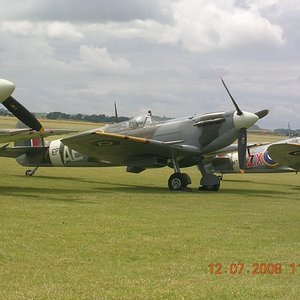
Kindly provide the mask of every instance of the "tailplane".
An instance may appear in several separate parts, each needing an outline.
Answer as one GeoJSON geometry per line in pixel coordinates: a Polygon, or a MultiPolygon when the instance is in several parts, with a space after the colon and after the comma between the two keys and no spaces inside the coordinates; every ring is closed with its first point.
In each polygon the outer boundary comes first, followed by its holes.
{"type": "MultiPolygon", "coordinates": [[[[43,138],[32,138],[34,139],[29,139],[16,141],[14,142],[14,146],[17,147],[42,147],[43,145],[43,138]]],[[[17,130],[18,129],[21,129],[30,128],[21,121],[18,121],[16,125],[17,130]]]]}

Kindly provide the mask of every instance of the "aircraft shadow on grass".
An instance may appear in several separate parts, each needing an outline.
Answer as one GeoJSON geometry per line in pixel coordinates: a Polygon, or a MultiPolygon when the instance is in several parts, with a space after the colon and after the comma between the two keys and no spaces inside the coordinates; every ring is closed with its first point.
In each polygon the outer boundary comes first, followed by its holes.
{"type": "MultiPolygon", "coordinates": [[[[279,187],[277,183],[267,182],[269,183],[262,182],[251,180],[230,180],[226,179],[226,182],[230,182],[237,183],[235,182],[244,183],[252,183],[258,185],[266,185],[279,187]]],[[[283,184],[281,182],[280,186],[282,187],[286,187],[290,188],[294,190],[300,190],[300,186],[299,185],[283,184]]]]}
{"type": "MultiPolygon", "coordinates": [[[[99,184],[110,184],[111,186],[92,188],[90,191],[75,189],[42,188],[30,187],[16,187],[6,186],[0,187],[0,192],[2,196],[11,196],[16,197],[25,201],[29,199],[38,200],[43,200],[59,202],[74,203],[86,203],[95,204],[97,200],[92,201],[88,200],[74,199],[71,195],[76,194],[77,196],[91,195],[95,195],[95,190],[100,198],[103,194],[120,193],[152,194],[156,196],[170,194],[166,192],[165,188],[161,188],[145,186],[141,186],[122,184],[114,184],[102,182],[99,184]],[[67,199],[63,199],[57,196],[58,194],[64,195],[68,194],[71,196],[67,199]]],[[[246,189],[238,191],[234,189],[223,189],[221,194],[240,196],[240,200],[243,201],[242,197],[245,196],[254,198],[258,197],[278,199],[285,199],[288,197],[292,200],[300,200],[298,190],[294,192],[283,192],[273,191],[269,189],[266,189],[258,191],[254,191],[250,189],[246,189]]],[[[201,191],[196,190],[188,190],[192,194],[199,195],[201,192],[201,195],[204,199],[212,194],[201,191]]],[[[184,190],[181,194],[184,195],[184,190]]],[[[211,202],[211,197],[209,197],[209,198],[211,202]]],[[[176,195],[179,195],[177,192],[176,195]]]]}
{"type": "MultiPolygon", "coordinates": [[[[289,200],[300,200],[299,197],[299,192],[297,191],[285,192],[275,191],[271,189],[258,190],[244,189],[237,191],[239,190],[233,189],[225,189],[221,192],[224,194],[238,195],[242,196],[251,197],[259,197],[277,199],[287,199],[287,196],[289,200]]],[[[293,190],[299,189],[297,188],[293,188],[293,190]]]]}
{"type": "MultiPolygon", "coordinates": [[[[88,201],[70,199],[68,200],[56,198],[58,194],[71,194],[82,195],[89,194],[102,193],[127,193],[146,194],[165,195],[171,193],[163,187],[151,186],[143,186],[134,184],[116,183],[105,181],[94,181],[86,180],[82,178],[73,177],[39,176],[41,177],[36,177],[37,181],[45,180],[45,182],[51,180],[60,180],[77,183],[89,183],[97,186],[89,189],[70,189],[33,187],[0,187],[0,191],[1,195],[13,196],[27,198],[44,198],[47,194],[48,200],[54,200],[60,202],[77,202],[88,203],[88,201]],[[55,195],[53,199],[49,196],[55,195]]],[[[220,192],[228,195],[230,194],[243,196],[273,198],[285,198],[289,196],[296,200],[300,200],[298,196],[300,188],[299,186],[285,184],[285,186],[290,188],[290,192],[274,191],[271,187],[277,184],[259,182],[250,180],[238,180],[241,183],[250,183],[270,186],[269,190],[266,188],[262,190],[242,189],[238,190],[229,188],[230,189],[224,189],[220,192]]],[[[189,188],[181,192],[181,196],[185,193],[200,194],[204,197],[211,194],[201,190],[193,189],[189,188]]],[[[226,182],[236,182],[237,180],[232,180],[226,179],[226,182]]],[[[24,178],[23,176],[17,175],[16,177],[24,178]]]]}
{"type": "MultiPolygon", "coordinates": [[[[74,177],[66,177],[52,176],[48,176],[42,175],[39,177],[33,177],[34,179],[36,178],[36,180],[41,179],[53,180],[57,181],[84,181],[80,179],[82,178],[74,177]]],[[[17,177],[22,179],[23,180],[24,180],[24,176],[22,175],[14,175],[14,177],[17,177]]],[[[91,181],[91,183],[98,183],[95,181],[91,181]]]]}
{"type": "Polygon", "coordinates": [[[4,186],[0,186],[0,192],[2,196],[10,196],[20,198],[23,200],[28,200],[28,198],[36,200],[47,200],[59,202],[64,202],[71,203],[69,202],[80,203],[95,203],[91,201],[84,201],[79,199],[75,199],[71,197],[68,199],[62,199],[56,195],[63,194],[78,194],[76,195],[85,194],[93,194],[95,191],[87,191],[72,189],[45,188],[35,187],[20,187],[4,186]]]}

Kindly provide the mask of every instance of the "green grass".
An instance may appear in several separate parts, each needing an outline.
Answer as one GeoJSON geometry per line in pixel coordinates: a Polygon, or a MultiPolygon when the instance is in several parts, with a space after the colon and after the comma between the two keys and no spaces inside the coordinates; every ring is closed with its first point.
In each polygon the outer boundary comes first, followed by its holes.
{"type": "MultiPolygon", "coordinates": [[[[1,158],[0,167],[0,299],[296,299],[300,291],[300,266],[293,275],[289,266],[292,262],[300,265],[300,198],[299,175],[291,174],[247,174],[225,175],[219,193],[197,191],[200,175],[195,167],[187,170],[193,181],[190,192],[170,192],[167,188],[167,181],[172,169],[148,170],[138,175],[125,173],[124,168],[51,168],[39,169],[34,177],[24,177],[25,169],[12,160],[1,158]],[[219,275],[209,273],[209,263],[220,263],[224,265],[223,271],[228,270],[231,263],[245,263],[244,273],[234,275],[227,273],[219,275]],[[281,275],[260,274],[252,275],[252,263],[282,263],[281,275]]],[[[254,141],[262,141],[256,136],[251,136],[254,141]]]]}
{"type": "Polygon", "coordinates": [[[299,248],[300,244],[300,199],[299,176],[292,174],[258,175],[226,175],[219,192],[215,193],[197,191],[199,175],[195,168],[187,170],[193,179],[192,192],[169,192],[165,184],[172,170],[168,169],[146,171],[139,175],[125,173],[123,168],[60,169],[56,168],[40,169],[34,177],[23,177],[24,169],[11,160],[1,158],[0,207],[0,299],[181,299],[284,298],[296,299],[299,294],[300,268],[292,275],[288,264],[300,262],[299,248]],[[237,275],[225,274],[219,275],[209,274],[209,263],[223,263],[228,270],[230,263],[244,263],[247,270],[253,271],[252,263],[281,263],[283,271],[280,275],[242,273],[237,275]]]}

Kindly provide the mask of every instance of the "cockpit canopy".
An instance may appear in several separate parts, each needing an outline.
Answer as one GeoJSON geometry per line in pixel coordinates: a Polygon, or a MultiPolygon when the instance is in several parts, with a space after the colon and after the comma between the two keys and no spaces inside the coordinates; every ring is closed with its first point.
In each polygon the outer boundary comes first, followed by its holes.
{"type": "Polygon", "coordinates": [[[118,132],[127,131],[131,129],[137,129],[142,128],[151,124],[157,123],[154,116],[153,118],[151,114],[147,114],[149,115],[141,115],[133,118],[128,121],[124,121],[124,122],[107,125],[102,129],[106,132],[118,132]]]}
{"type": "Polygon", "coordinates": [[[135,117],[130,120],[129,123],[129,127],[130,129],[134,129],[141,128],[145,126],[153,123],[151,115],[141,115],[136,117],[135,117]]]}

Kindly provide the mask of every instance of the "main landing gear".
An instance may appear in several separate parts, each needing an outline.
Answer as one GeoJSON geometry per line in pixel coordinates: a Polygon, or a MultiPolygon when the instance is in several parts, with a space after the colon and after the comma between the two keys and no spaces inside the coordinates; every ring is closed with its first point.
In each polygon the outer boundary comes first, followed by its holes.
{"type": "Polygon", "coordinates": [[[198,168],[200,171],[202,175],[202,177],[200,181],[200,185],[199,189],[205,191],[218,191],[220,187],[220,178],[217,176],[211,173],[208,173],[205,168],[204,165],[203,160],[201,159],[198,164],[198,168]]]}
{"type": "Polygon", "coordinates": [[[170,190],[182,190],[186,189],[189,184],[191,184],[191,179],[188,174],[184,173],[181,173],[177,162],[173,157],[172,161],[174,172],[170,177],[168,181],[168,186],[170,190]]]}
{"type": "MultiPolygon", "coordinates": [[[[185,190],[190,183],[191,185],[191,179],[187,174],[183,173],[180,172],[180,169],[178,163],[176,159],[172,158],[172,162],[174,170],[174,172],[170,177],[168,181],[168,186],[170,190],[185,190]]],[[[220,187],[220,178],[217,176],[211,173],[207,172],[204,166],[203,159],[201,159],[198,163],[198,168],[200,171],[202,175],[202,177],[200,181],[200,185],[199,189],[205,191],[218,191],[220,187]]]]}
{"type": "Polygon", "coordinates": [[[168,185],[170,190],[182,190],[186,189],[189,184],[191,184],[191,179],[188,174],[184,173],[173,173],[170,177],[168,181],[168,185]]]}
{"type": "Polygon", "coordinates": [[[28,176],[33,176],[37,170],[39,168],[37,167],[33,168],[35,169],[30,170],[26,170],[25,175],[28,176]]]}

